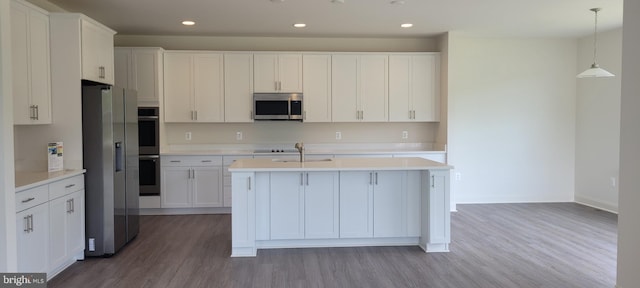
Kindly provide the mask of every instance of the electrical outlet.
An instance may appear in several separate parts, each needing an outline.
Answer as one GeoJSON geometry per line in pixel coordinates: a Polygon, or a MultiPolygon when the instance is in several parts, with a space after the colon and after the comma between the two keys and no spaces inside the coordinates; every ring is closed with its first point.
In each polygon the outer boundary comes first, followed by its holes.
{"type": "Polygon", "coordinates": [[[341,132],[336,132],[335,136],[336,140],[341,140],[342,138],[341,132]]]}
{"type": "Polygon", "coordinates": [[[185,140],[189,141],[192,140],[192,132],[186,132],[185,135],[185,140]]]}
{"type": "Polygon", "coordinates": [[[461,174],[460,172],[456,172],[455,175],[455,180],[457,181],[461,181],[461,174]]]}
{"type": "Polygon", "coordinates": [[[243,133],[241,132],[236,132],[236,139],[237,141],[241,141],[243,138],[243,133]]]}
{"type": "Polygon", "coordinates": [[[409,135],[408,131],[402,131],[402,139],[408,139],[409,135]]]}

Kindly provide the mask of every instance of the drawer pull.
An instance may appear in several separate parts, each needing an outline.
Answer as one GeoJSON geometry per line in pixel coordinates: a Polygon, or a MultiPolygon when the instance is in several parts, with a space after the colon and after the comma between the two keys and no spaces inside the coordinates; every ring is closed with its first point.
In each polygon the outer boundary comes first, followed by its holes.
{"type": "Polygon", "coordinates": [[[27,203],[36,199],[34,197],[30,197],[26,199],[21,201],[23,203],[27,203]]]}
{"type": "Polygon", "coordinates": [[[172,160],[170,162],[175,163],[179,163],[182,161],[178,160],[172,160]]]}
{"type": "Polygon", "coordinates": [[[211,160],[202,160],[201,162],[205,163],[209,163],[213,161],[211,160]]]}
{"type": "Polygon", "coordinates": [[[65,188],[67,189],[75,186],[75,184],[68,184],[70,185],[66,185],[65,188]]]}

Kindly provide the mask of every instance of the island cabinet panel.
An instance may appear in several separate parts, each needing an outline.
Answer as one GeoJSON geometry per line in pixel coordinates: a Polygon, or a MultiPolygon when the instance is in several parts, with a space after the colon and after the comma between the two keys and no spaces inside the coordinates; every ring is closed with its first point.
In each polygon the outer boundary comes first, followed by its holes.
{"type": "Polygon", "coordinates": [[[270,237],[272,240],[285,239],[304,239],[304,190],[302,185],[303,177],[303,173],[299,172],[283,172],[281,173],[271,173],[270,190],[270,209],[271,213],[270,218],[270,237]]]}
{"type": "Polygon", "coordinates": [[[406,232],[406,226],[405,222],[406,217],[403,217],[404,206],[406,205],[406,171],[378,171],[373,173],[373,181],[372,186],[374,190],[373,195],[374,208],[373,209],[374,237],[398,237],[405,236],[406,232]]]}
{"type": "MultiPolygon", "coordinates": [[[[270,240],[293,239],[318,239],[337,238],[339,234],[338,207],[338,172],[275,172],[270,174],[269,220],[270,240]]],[[[264,235],[263,229],[258,228],[259,234],[264,235]]],[[[262,222],[258,227],[264,227],[266,223],[262,222]]],[[[264,201],[262,196],[258,196],[260,201],[264,201]]],[[[260,215],[266,214],[263,211],[260,215]]]]}
{"type": "Polygon", "coordinates": [[[423,194],[429,195],[422,199],[424,206],[428,207],[428,213],[423,213],[422,218],[422,241],[426,241],[425,245],[428,253],[431,250],[443,250],[448,251],[448,243],[450,243],[450,216],[449,175],[450,171],[445,170],[441,171],[432,171],[424,172],[426,180],[428,184],[426,190],[423,194]],[[445,244],[432,244],[434,243],[447,243],[445,244]]]}
{"type": "Polygon", "coordinates": [[[339,237],[339,180],[338,172],[306,172],[304,182],[304,197],[305,203],[304,207],[305,239],[330,239],[339,237]]]}
{"type": "Polygon", "coordinates": [[[371,189],[372,179],[372,173],[367,171],[349,171],[347,172],[340,172],[340,195],[339,199],[340,225],[340,238],[364,238],[373,237],[373,190],[371,189]]]}
{"type": "Polygon", "coordinates": [[[246,173],[233,173],[232,178],[232,184],[234,191],[232,202],[232,250],[231,257],[256,256],[256,208],[255,173],[249,172],[246,173]]]}

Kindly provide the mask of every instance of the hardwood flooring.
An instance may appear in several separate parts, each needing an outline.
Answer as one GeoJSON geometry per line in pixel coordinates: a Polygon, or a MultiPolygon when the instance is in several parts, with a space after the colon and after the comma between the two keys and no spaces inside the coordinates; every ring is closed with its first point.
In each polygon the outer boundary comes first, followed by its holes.
{"type": "Polygon", "coordinates": [[[141,216],[141,230],[139,236],[112,258],[91,258],[76,263],[48,282],[48,287],[266,287],[432,287],[480,288],[517,287],[564,288],[615,287],[617,241],[617,215],[573,203],[547,203],[542,204],[504,204],[458,205],[458,212],[452,214],[452,242],[449,253],[424,253],[417,247],[378,247],[287,249],[260,250],[256,258],[230,258],[230,215],[148,216],[141,216]]]}

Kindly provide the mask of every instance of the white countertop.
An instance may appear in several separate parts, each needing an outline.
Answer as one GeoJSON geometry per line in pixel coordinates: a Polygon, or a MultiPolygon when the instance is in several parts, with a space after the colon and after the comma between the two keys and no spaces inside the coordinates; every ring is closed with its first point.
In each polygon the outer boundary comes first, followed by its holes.
{"type": "MultiPolygon", "coordinates": [[[[369,154],[373,155],[382,154],[442,154],[447,151],[435,149],[433,144],[425,143],[389,143],[367,144],[354,143],[344,144],[311,144],[305,143],[305,154],[310,155],[338,155],[361,154],[369,154]]],[[[294,156],[298,154],[295,151],[290,153],[283,152],[265,153],[256,153],[255,150],[268,150],[275,149],[292,151],[295,150],[292,144],[265,144],[259,145],[239,144],[237,145],[171,145],[163,149],[159,154],[168,156],[195,155],[218,155],[222,156],[229,155],[271,155],[294,156]]]]}
{"type": "Polygon", "coordinates": [[[80,175],[87,171],[84,169],[67,169],[62,171],[50,172],[21,172],[15,171],[15,185],[16,187],[15,192],[19,192],[25,190],[35,187],[48,184],[56,181],[75,176],[80,175]]]}
{"type": "Polygon", "coordinates": [[[310,161],[301,163],[292,158],[287,157],[278,160],[288,159],[293,161],[284,162],[271,159],[243,159],[235,161],[229,168],[229,172],[284,172],[307,171],[342,171],[397,170],[444,170],[453,169],[453,166],[417,157],[401,158],[332,158],[328,161],[310,161]]]}

